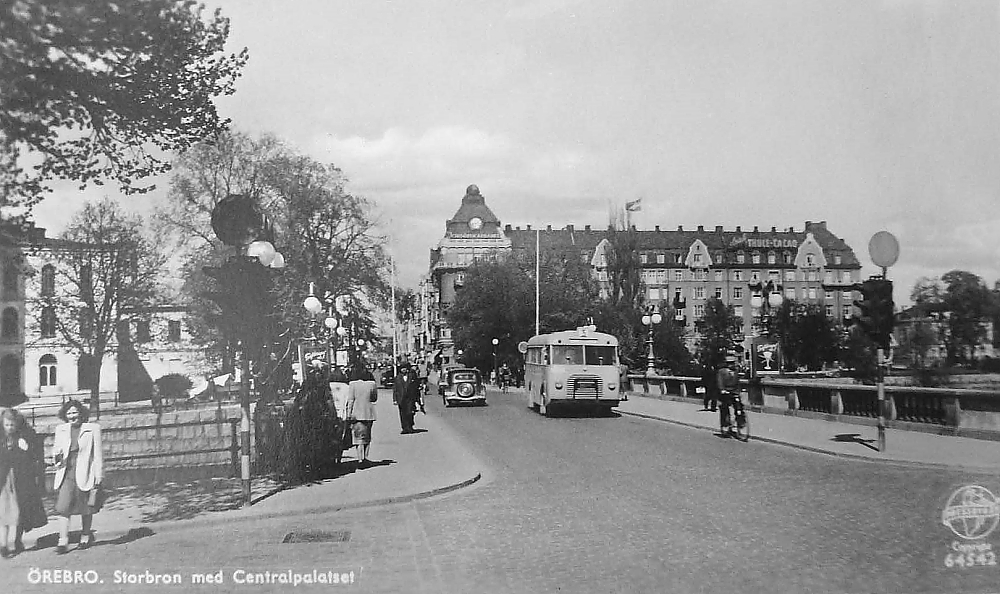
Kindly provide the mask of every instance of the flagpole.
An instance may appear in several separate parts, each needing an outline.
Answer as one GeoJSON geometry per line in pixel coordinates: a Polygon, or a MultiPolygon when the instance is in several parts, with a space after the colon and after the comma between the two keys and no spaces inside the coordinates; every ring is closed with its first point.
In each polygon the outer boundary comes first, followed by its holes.
{"type": "Polygon", "coordinates": [[[536,278],[535,287],[535,296],[536,300],[535,307],[535,334],[540,335],[540,309],[539,305],[540,297],[540,229],[536,229],[536,259],[535,274],[536,278]]]}
{"type": "MultiPolygon", "coordinates": [[[[398,372],[397,366],[398,358],[397,325],[395,285],[396,283],[395,274],[394,247],[394,235],[390,229],[390,248],[389,250],[390,262],[391,306],[393,349],[393,371],[394,377],[398,372]]],[[[393,225],[390,219],[390,227],[393,225]]]]}

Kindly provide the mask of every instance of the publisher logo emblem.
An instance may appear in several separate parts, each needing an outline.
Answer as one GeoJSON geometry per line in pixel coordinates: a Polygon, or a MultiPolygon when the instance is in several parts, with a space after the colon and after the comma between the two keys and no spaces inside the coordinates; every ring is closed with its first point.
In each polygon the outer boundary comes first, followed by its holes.
{"type": "Polygon", "coordinates": [[[1000,522],[1000,503],[990,491],[983,487],[976,485],[968,485],[958,489],[951,495],[942,512],[942,523],[947,526],[959,537],[970,540],[984,538],[994,531],[1000,522]]]}

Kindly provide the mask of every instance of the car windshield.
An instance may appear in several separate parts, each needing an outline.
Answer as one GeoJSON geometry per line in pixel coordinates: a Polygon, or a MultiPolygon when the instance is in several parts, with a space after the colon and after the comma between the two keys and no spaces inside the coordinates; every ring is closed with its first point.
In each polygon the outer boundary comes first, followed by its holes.
{"type": "Polygon", "coordinates": [[[453,382],[473,382],[477,381],[477,376],[476,372],[472,371],[458,371],[452,373],[451,377],[453,382]]]}

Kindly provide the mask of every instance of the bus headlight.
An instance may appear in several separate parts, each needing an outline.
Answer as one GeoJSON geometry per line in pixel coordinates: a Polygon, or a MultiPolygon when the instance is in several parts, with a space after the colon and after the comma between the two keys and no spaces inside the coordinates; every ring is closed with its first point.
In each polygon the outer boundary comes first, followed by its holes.
{"type": "Polygon", "coordinates": [[[556,390],[560,390],[564,387],[563,386],[562,382],[558,381],[556,381],[554,385],[556,390]]]}
{"type": "Polygon", "coordinates": [[[616,390],[617,386],[614,382],[608,384],[608,389],[613,391],[616,390]]]}

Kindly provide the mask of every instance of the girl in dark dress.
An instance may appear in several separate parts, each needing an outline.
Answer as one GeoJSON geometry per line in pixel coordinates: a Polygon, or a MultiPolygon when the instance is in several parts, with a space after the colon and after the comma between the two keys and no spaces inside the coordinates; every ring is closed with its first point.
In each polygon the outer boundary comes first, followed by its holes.
{"type": "Polygon", "coordinates": [[[22,532],[46,525],[47,521],[42,500],[44,474],[37,437],[29,427],[23,416],[13,409],[3,409],[0,413],[2,422],[0,434],[0,556],[6,558],[21,552],[24,548],[21,538],[22,532]]]}

